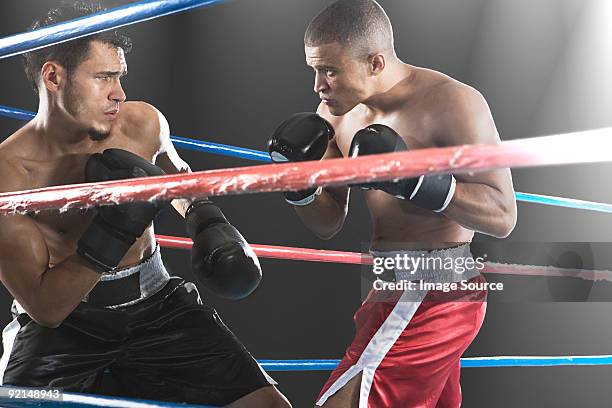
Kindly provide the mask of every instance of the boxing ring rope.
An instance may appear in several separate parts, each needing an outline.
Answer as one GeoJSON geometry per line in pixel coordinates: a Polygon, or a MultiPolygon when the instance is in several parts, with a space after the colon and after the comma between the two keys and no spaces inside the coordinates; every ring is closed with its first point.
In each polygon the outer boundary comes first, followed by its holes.
{"type": "MultiPolygon", "coordinates": [[[[274,259],[297,260],[303,261],[354,264],[372,265],[372,259],[370,255],[362,253],[312,249],[265,245],[251,244],[251,246],[258,257],[274,259]]],[[[156,239],[162,247],[191,250],[192,245],[192,240],[188,238],[167,236],[157,234],[156,239]]]]}
{"type": "MultiPolygon", "coordinates": [[[[196,408],[214,408],[199,405],[141,400],[71,393],[63,393],[61,401],[37,399],[18,399],[6,397],[8,390],[12,387],[0,387],[0,403],[3,407],[10,408],[37,407],[56,407],[68,405],[82,407],[153,408],[196,408]]],[[[593,366],[612,365],[612,355],[595,355],[591,356],[509,356],[461,358],[461,368],[498,367],[540,367],[563,366],[593,366]]],[[[315,360],[262,360],[258,361],[266,371],[331,371],[338,365],[340,360],[328,359],[317,359],[315,360]]]]}
{"type": "MultiPolygon", "coordinates": [[[[63,393],[61,401],[56,400],[13,398],[8,397],[8,390],[15,387],[3,386],[0,390],[0,402],[3,407],[11,408],[34,407],[51,407],[69,405],[83,407],[149,408],[177,407],[188,408],[194,407],[207,408],[201,405],[193,405],[181,403],[162,402],[90,395],[74,393],[63,393]]],[[[509,356],[461,358],[461,368],[494,367],[535,367],[612,365],[612,356],[608,355],[593,356],[509,356]]],[[[258,360],[265,370],[270,371],[326,371],[333,370],[341,360],[325,359],[315,360],[258,360]]]]}
{"type": "Polygon", "coordinates": [[[495,145],[465,145],[372,155],[366,157],[344,158],[296,163],[287,163],[233,168],[95,183],[55,186],[17,192],[0,193],[0,214],[21,213],[51,209],[67,210],[73,208],[83,208],[107,204],[118,204],[130,201],[163,200],[186,197],[214,196],[304,189],[319,185],[342,185],[419,176],[423,174],[462,173],[512,167],[548,166],[553,165],[603,162],[612,161],[608,146],[612,137],[612,127],[593,131],[577,132],[560,135],[505,141],[495,145]]]}
{"type": "MultiPolygon", "coordinates": [[[[170,136],[170,139],[177,148],[246,159],[251,160],[267,162],[271,162],[270,155],[266,152],[229,145],[222,144],[191,139],[178,136],[170,136]]],[[[516,201],[568,208],[607,213],[612,213],[612,204],[580,200],[575,199],[520,192],[515,192],[516,201]]],[[[7,106],[0,105],[0,116],[23,120],[30,120],[36,115],[32,112],[7,106]]]]}
{"type": "Polygon", "coordinates": [[[50,26],[5,37],[0,39],[0,59],[6,58],[52,45],[93,34],[114,29],[125,26],[192,9],[199,7],[208,6],[222,2],[224,0],[144,0],[64,22],[50,26]]]}
{"type": "MultiPolygon", "coordinates": [[[[461,368],[476,368],[487,367],[491,368],[510,367],[537,367],[564,366],[573,366],[612,365],[612,355],[595,355],[591,356],[509,356],[475,357],[461,358],[461,368]]],[[[314,359],[312,360],[258,360],[263,368],[269,371],[323,371],[332,370],[339,364],[340,360],[326,359],[314,359]]]]}
{"type": "Polygon", "coordinates": [[[0,116],[6,117],[19,120],[30,120],[35,117],[35,113],[30,111],[25,110],[18,108],[11,107],[3,105],[0,105],[0,116]]]}
{"type": "MultiPolygon", "coordinates": [[[[179,403],[161,402],[71,393],[63,393],[61,401],[37,399],[20,399],[10,398],[6,396],[10,387],[0,387],[0,402],[3,407],[10,408],[37,407],[58,407],[68,405],[86,408],[93,407],[140,408],[196,408],[214,408],[200,405],[194,405],[179,403]]],[[[461,358],[461,368],[491,367],[531,367],[612,365],[612,355],[592,356],[509,356],[461,358]]],[[[324,359],[316,360],[258,360],[265,370],[270,371],[326,371],[333,370],[338,364],[340,360],[324,359]]]]}
{"type": "Polygon", "coordinates": [[[544,195],[529,193],[515,192],[516,200],[528,203],[540,204],[544,205],[583,210],[607,213],[612,213],[612,204],[588,201],[576,199],[544,195]]]}
{"type": "MultiPolygon", "coordinates": [[[[303,261],[363,265],[372,265],[372,255],[365,253],[350,252],[266,245],[250,244],[258,257],[272,259],[296,260],[303,261]]],[[[492,262],[486,262],[481,272],[486,274],[528,276],[565,277],[579,278],[590,281],[603,281],[612,282],[612,271],[606,270],[597,270],[562,268],[550,266],[511,264],[492,262]]],[[[161,235],[157,234],[156,239],[160,246],[168,248],[190,250],[193,242],[190,238],[161,235]]]]}

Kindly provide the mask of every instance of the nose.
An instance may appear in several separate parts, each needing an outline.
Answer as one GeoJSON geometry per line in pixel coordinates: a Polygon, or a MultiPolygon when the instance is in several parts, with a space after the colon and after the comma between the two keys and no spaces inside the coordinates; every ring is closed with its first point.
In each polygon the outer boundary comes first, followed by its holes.
{"type": "Polygon", "coordinates": [[[314,88],[314,92],[318,94],[323,91],[327,90],[329,87],[325,77],[319,73],[315,73],[314,88]]]}
{"type": "Polygon", "coordinates": [[[126,95],[122,87],[121,83],[119,79],[117,79],[114,83],[109,96],[109,99],[115,102],[120,103],[124,102],[126,99],[126,95]]]}

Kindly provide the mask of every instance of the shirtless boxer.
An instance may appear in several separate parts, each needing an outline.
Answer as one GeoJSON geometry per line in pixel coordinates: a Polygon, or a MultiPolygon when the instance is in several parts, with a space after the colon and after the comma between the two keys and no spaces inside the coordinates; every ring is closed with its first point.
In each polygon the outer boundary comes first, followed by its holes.
{"type": "MultiPolygon", "coordinates": [[[[316,114],[306,113],[293,115],[279,126],[270,141],[269,150],[274,161],[297,161],[359,156],[413,149],[477,143],[498,143],[499,137],[486,102],[476,90],[441,73],[403,63],[395,54],[391,23],[381,6],[373,0],[339,0],[321,11],[310,23],[304,36],[306,63],[315,71],[314,90],[322,100],[316,114]]],[[[459,380],[460,357],[480,329],[485,313],[484,292],[461,292],[452,302],[442,301],[443,294],[433,291],[399,291],[393,301],[382,301],[373,289],[355,315],[356,335],[337,369],[333,372],[318,398],[317,405],[327,407],[458,407],[461,403],[459,380]]],[[[469,244],[475,231],[497,237],[506,237],[516,223],[516,206],[509,169],[465,175],[430,176],[362,185],[373,224],[371,248],[374,255],[391,258],[398,254],[433,259],[443,257],[453,259],[470,257],[469,244]]],[[[316,188],[284,194],[306,226],[323,239],[331,239],[342,227],[348,211],[349,187],[316,188]]],[[[429,279],[435,282],[456,281],[457,273],[436,267],[420,268],[414,276],[405,276],[395,267],[394,280],[429,279]]],[[[475,283],[485,282],[479,272],[473,268],[462,273],[462,278],[475,283]]]]}
{"type": "MultiPolygon", "coordinates": [[[[151,222],[165,203],[149,202],[100,207],[96,210],[49,211],[0,217],[0,278],[14,298],[14,319],[3,332],[4,353],[0,362],[0,380],[7,385],[61,388],[65,391],[95,393],[233,407],[290,407],[287,401],[274,386],[274,381],[266,374],[212,308],[202,303],[194,284],[169,275],[163,265],[151,222]],[[102,381],[104,371],[109,371],[117,388],[109,388],[102,381]]],[[[26,71],[40,99],[36,117],[0,144],[0,191],[5,192],[57,185],[146,176],[189,171],[188,165],[180,159],[170,140],[168,123],[159,111],[144,102],[127,102],[120,78],[128,72],[124,54],[130,46],[129,39],[110,31],[26,54],[26,71]]],[[[254,290],[261,276],[260,264],[246,241],[209,200],[174,200],[174,208],[186,218],[187,228],[194,241],[191,264],[202,283],[223,296],[242,298],[254,290]]],[[[101,8],[78,5],[51,10],[35,27],[45,26],[96,12],[101,8]]]]}

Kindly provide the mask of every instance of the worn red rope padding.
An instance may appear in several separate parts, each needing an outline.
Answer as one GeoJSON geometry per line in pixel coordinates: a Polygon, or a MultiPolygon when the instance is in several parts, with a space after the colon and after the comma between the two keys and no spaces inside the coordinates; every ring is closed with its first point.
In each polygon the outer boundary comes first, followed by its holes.
{"type": "Polygon", "coordinates": [[[606,270],[594,270],[578,269],[560,268],[552,266],[527,265],[515,264],[507,264],[491,262],[486,262],[484,268],[481,272],[488,274],[531,276],[562,277],[566,277],[578,278],[590,281],[605,281],[612,282],[612,271],[606,270]]]}
{"type": "MultiPolygon", "coordinates": [[[[361,253],[289,247],[251,244],[257,256],[264,258],[284,259],[308,261],[368,265],[372,265],[372,257],[368,254],[361,253]]],[[[510,264],[487,262],[481,272],[488,274],[530,276],[573,277],[594,281],[607,281],[612,282],[612,271],[600,270],[592,270],[570,269],[545,266],[510,264]]],[[[156,235],[157,240],[162,247],[185,249],[191,249],[192,241],[188,238],[176,237],[161,235],[156,235]]]]}
{"type": "Polygon", "coordinates": [[[608,145],[612,135],[610,128],[597,131],[517,140],[493,145],[469,145],[440,148],[432,148],[354,158],[347,158],[297,163],[290,163],[234,168],[98,183],[48,187],[39,189],[0,194],[0,214],[21,213],[50,209],[84,208],[104,204],[116,204],[134,200],[170,199],[184,197],[210,196],[303,189],[316,185],[338,185],[417,176],[423,174],[451,172],[458,173],[513,167],[536,166],[591,162],[612,161],[608,145]]]}

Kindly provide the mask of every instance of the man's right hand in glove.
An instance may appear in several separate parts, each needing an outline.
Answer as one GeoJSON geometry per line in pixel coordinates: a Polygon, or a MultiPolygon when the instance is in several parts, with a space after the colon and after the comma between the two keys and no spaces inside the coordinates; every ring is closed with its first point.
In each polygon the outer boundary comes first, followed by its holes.
{"type": "Polygon", "coordinates": [[[207,199],[193,201],[185,215],[187,231],[193,242],[191,257],[193,272],[204,285],[215,294],[232,299],[241,299],[252,293],[257,287],[262,277],[262,273],[258,259],[251,247],[236,228],[228,222],[221,209],[207,199]]]}
{"type": "MultiPolygon", "coordinates": [[[[291,116],[279,125],[268,143],[269,152],[273,162],[294,162],[318,160],[322,159],[327,149],[328,143],[334,136],[334,130],[330,123],[315,113],[297,113],[291,116]]],[[[292,205],[302,206],[310,204],[321,191],[320,188],[313,187],[305,190],[285,192],[285,200],[292,205]]]]}

